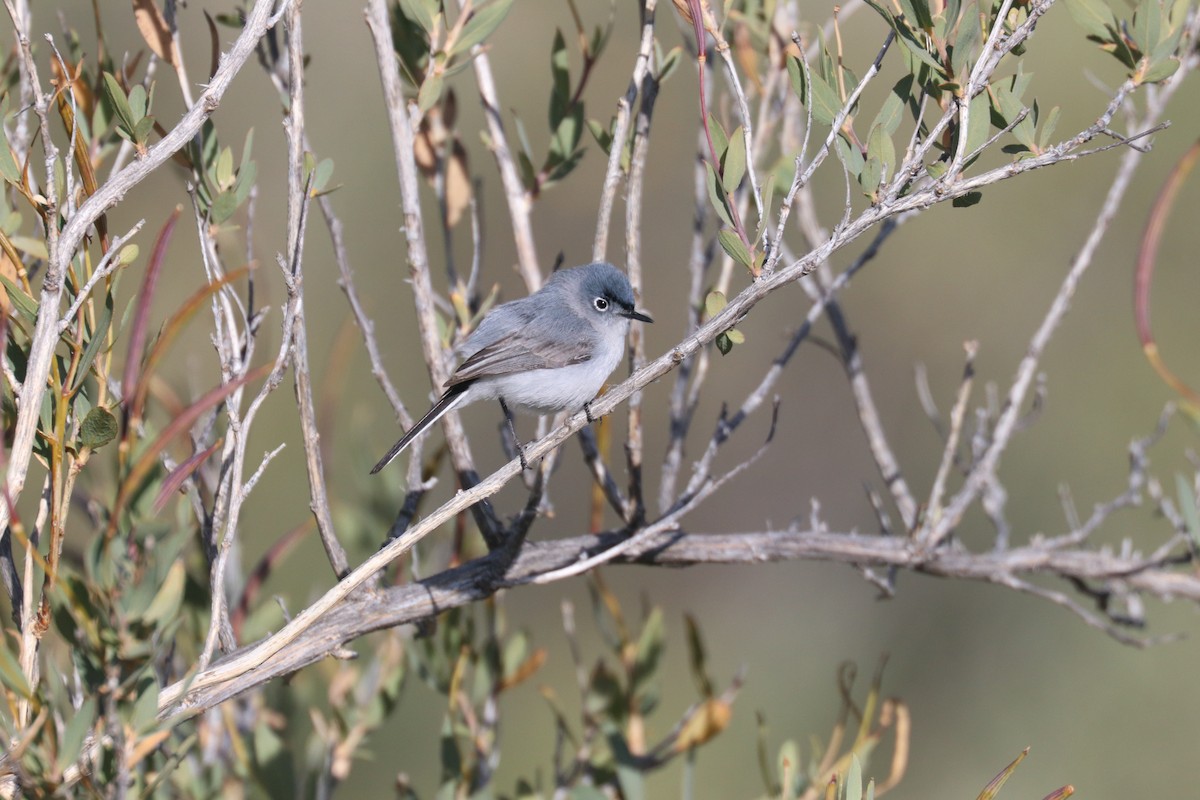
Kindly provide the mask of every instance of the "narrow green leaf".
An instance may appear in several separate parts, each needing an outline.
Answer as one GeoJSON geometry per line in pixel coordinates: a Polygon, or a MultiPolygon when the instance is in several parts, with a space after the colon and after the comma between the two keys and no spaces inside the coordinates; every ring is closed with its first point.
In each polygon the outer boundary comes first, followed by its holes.
{"type": "Polygon", "coordinates": [[[73,386],[71,388],[71,393],[76,392],[88,376],[90,368],[96,357],[107,344],[107,335],[111,324],[113,313],[113,298],[111,294],[105,297],[105,302],[96,321],[95,329],[88,340],[78,366],[73,386]]]}
{"type": "Polygon", "coordinates": [[[437,6],[436,0],[400,0],[399,6],[404,16],[421,27],[427,35],[434,31],[434,16],[437,6]]]}
{"type": "Polygon", "coordinates": [[[875,118],[872,127],[879,127],[889,136],[895,133],[901,123],[905,106],[911,95],[913,80],[911,75],[906,76],[896,83],[892,90],[888,95],[875,118]]]}
{"type": "Polygon", "coordinates": [[[1047,115],[1041,126],[1038,141],[1040,150],[1044,150],[1051,144],[1053,134],[1056,128],[1059,117],[1060,110],[1060,106],[1054,106],[1047,115]]]}
{"type": "MultiPolygon", "coordinates": [[[[999,115],[1001,124],[996,127],[1007,126],[1020,115],[1026,108],[1014,94],[1001,84],[993,86],[992,96],[996,102],[993,108],[999,115]]],[[[1030,114],[1011,130],[1011,134],[1027,149],[1032,151],[1036,149],[1035,127],[1030,114]]]]}
{"type": "MultiPolygon", "coordinates": [[[[966,131],[967,139],[965,152],[968,154],[973,153],[981,147],[987,141],[990,131],[990,104],[987,91],[970,100],[968,130],[966,131]]],[[[958,134],[962,136],[962,130],[958,134]]]]}
{"type": "Polygon", "coordinates": [[[62,732],[56,757],[56,762],[60,770],[74,763],[82,752],[82,747],[87,735],[95,723],[97,717],[96,710],[96,700],[95,696],[89,696],[83,702],[80,708],[72,714],[62,732]]]}
{"type": "Polygon", "coordinates": [[[130,106],[127,96],[114,76],[110,73],[103,72],[105,94],[118,118],[119,123],[131,136],[135,128],[137,121],[130,106]]]}
{"type": "Polygon", "coordinates": [[[20,172],[13,155],[6,135],[3,123],[7,120],[9,100],[6,93],[0,100],[0,176],[10,183],[17,184],[21,181],[20,172]]]}
{"type": "Polygon", "coordinates": [[[812,88],[812,98],[801,97],[802,104],[811,109],[814,120],[825,125],[832,125],[840,111],[842,104],[839,100],[837,94],[825,79],[809,70],[809,78],[812,88]]]}
{"type": "Polygon", "coordinates": [[[152,676],[146,682],[134,704],[130,722],[135,731],[143,733],[153,729],[157,726],[157,717],[159,693],[159,687],[157,682],[152,676]]]}
{"type": "Polygon", "coordinates": [[[728,226],[733,227],[732,218],[721,182],[712,164],[706,161],[705,163],[708,177],[707,185],[710,203],[720,219],[728,226]]]}
{"type": "Polygon", "coordinates": [[[36,321],[38,303],[32,298],[25,294],[23,290],[6,276],[0,275],[0,281],[3,285],[9,299],[15,309],[23,316],[32,321],[36,321]]]}
{"type": "Polygon", "coordinates": [[[213,224],[220,225],[227,221],[237,209],[237,197],[235,192],[231,190],[227,190],[222,192],[216,196],[210,206],[209,212],[210,220],[213,224]]]}
{"type": "Polygon", "coordinates": [[[856,179],[860,176],[865,166],[865,158],[858,148],[847,140],[843,134],[835,138],[835,151],[844,164],[851,175],[856,179]]]}
{"type": "Polygon", "coordinates": [[[851,756],[851,761],[845,778],[844,795],[848,800],[861,800],[863,792],[862,783],[862,767],[857,755],[852,753],[851,756]]]}
{"type": "Polygon", "coordinates": [[[1197,499],[1192,487],[1182,475],[1176,474],[1178,504],[1189,535],[1195,544],[1200,544],[1200,509],[1198,509],[1197,499]]]}
{"type": "Polygon", "coordinates": [[[733,133],[722,159],[722,183],[727,193],[734,193],[741,183],[745,175],[747,165],[745,143],[743,129],[740,125],[733,133]]]}
{"type": "Polygon", "coordinates": [[[631,689],[635,694],[656,674],[664,645],[665,633],[662,609],[655,606],[643,626],[637,646],[634,666],[631,679],[631,689]]]}
{"type": "Polygon", "coordinates": [[[949,50],[953,72],[953,76],[965,79],[969,73],[970,67],[977,56],[977,51],[981,44],[983,36],[982,27],[977,5],[973,2],[966,4],[958,30],[957,35],[952,46],[949,50]]]}
{"type": "Polygon", "coordinates": [[[1111,9],[1104,0],[1065,0],[1068,12],[1072,17],[1084,30],[1086,34],[1103,42],[1110,41],[1114,37],[1117,26],[1117,21],[1111,9]]]}
{"type": "Polygon", "coordinates": [[[454,43],[450,52],[451,56],[468,51],[474,46],[482,42],[495,31],[504,19],[512,5],[513,0],[492,0],[476,6],[469,20],[463,28],[461,36],[454,43]]]}
{"type": "Polygon", "coordinates": [[[182,560],[177,559],[171,565],[158,591],[149,605],[141,616],[143,621],[156,627],[162,627],[164,623],[170,622],[178,612],[182,602],[186,579],[185,567],[182,560]]]}
{"type": "MultiPolygon", "coordinates": [[[[698,624],[690,614],[686,614],[684,618],[685,622],[686,640],[688,648],[691,670],[701,696],[707,699],[713,697],[713,688],[707,672],[707,656],[698,624]]],[[[722,350],[722,355],[727,354],[732,345],[726,336],[727,349],[722,350]]]]}
{"type": "Polygon", "coordinates": [[[141,121],[147,115],[149,99],[145,87],[140,84],[136,84],[130,91],[127,98],[133,121],[136,123],[141,121]]]}
{"type": "Polygon", "coordinates": [[[973,191],[952,200],[952,206],[958,208],[964,208],[972,206],[980,202],[982,198],[982,192],[977,191],[973,191]]]}
{"type": "Polygon", "coordinates": [[[1133,16],[1132,26],[1130,26],[1130,34],[1142,53],[1147,53],[1153,50],[1158,44],[1160,39],[1163,17],[1165,10],[1158,0],[1141,0],[1138,4],[1133,16]]]}
{"type": "Polygon", "coordinates": [[[418,108],[424,114],[437,103],[443,91],[444,77],[441,72],[431,72],[423,82],[418,93],[418,108]]]}
{"type": "Polygon", "coordinates": [[[558,127],[562,117],[566,114],[571,95],[569,72],[569,55],[561,29],[557,29],[552,45],[551,58],[552,87],[550,103],[549,122],[552,130],[558,127]]]}
{"type": "Polygon", "coordinates": [[[748,268],[752,266],[752,258],[748,248],[735,231],[725,228],[718,231],[717,236],[722,249],[737,262],[748,268]]]}
{"type": "Polygon", "coordinates": [[[885,171],[881,173],[881,177],[894,172],[897,165],[898,156],[891,137],[882,126],[877,125],[873,128],[868,136],[867,145],[868,160],[873,158],[878,160],[885,171]]]}
{"type": "Polygon", "coordinates": [[[1141,83],[1154,83],[1165,80],[1170,77],[1177,71],[1180,66],[1180,61],[1173,56],[1151,64],[1144,72],[1141,77],[1141,83]]]}
{"type": "Polygon", "coordinates": [[[719,121],[714,115],[710,114],[708,119],[709,125],[709,130],[718,159],[722,159],[728,147],[729,140],[725,130],[719,121]]]}
{"type": "Polygon", "coordinates": [[[6,646],[0,648],[0,681],[11,690],[27,699],[32,699],[32,692],[25,675],[12,651],[6,646]]]}
{"type": "Polygon", "coordinates": [[[881,161],[876,157],[870,157],[865,160],[863,168],[858,177],[858,181],[863,192],[869,197],[873,197],[881,184],[883,179],[883,166],[881,161]]]}
{"type": "Polygon", "coordinates": [[[328,184],[334,169],[334,163],[332,159],[327,158],[322,160],[317,164],[313,175],[312,184],[312,191],[319,194],[328,184]]]}

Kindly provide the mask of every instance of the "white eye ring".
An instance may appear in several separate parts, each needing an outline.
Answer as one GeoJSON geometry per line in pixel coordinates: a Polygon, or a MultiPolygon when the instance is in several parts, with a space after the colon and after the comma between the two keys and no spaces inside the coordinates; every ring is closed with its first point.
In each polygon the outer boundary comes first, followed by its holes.
{"type": "Polygon", "coordinates": [[[603,312],[609,308],[609,301],[603,297],[598,297],[594,299],[593,304],[596,310],[603,312]]]}

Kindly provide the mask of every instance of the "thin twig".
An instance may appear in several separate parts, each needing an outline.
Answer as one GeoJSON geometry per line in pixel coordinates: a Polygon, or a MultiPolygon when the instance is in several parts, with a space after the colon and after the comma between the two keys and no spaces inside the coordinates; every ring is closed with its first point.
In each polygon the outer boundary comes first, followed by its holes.
{"type": "Polygon", "coordinates": [[[289,335],[292,350],[293,374],[304,448],[312,511],[321,541],[335,575],[340,580],[349,570],[349,562],[335,530],[330,509],[308,362],[307,331],[304,303],[303,251],[312,176],[304,177],[304,68],[302,22],[298,4],[293,4],[286,17],[290,93],[286,128],[289,154],[288,167],[288,264],[285,271],[289,295],[294,294],[295,310],[289,335]]]}

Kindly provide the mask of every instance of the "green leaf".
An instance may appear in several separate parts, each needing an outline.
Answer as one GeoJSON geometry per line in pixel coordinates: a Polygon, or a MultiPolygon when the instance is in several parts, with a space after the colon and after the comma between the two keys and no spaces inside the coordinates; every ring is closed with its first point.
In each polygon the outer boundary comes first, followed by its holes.
{"type": "Polygon", "coordinates": [[[71,715],[60,736],[58,751],[56,755],[56,763],[61,770],[74,763],[78,758],[82,751],[83,744],[88,733],[95,723],[97,718],[95,696],[89,696],[83,702],[80,708],[71,715]]]}
{"type": "Polygon", "coordinates": [[[472,47],[482,42],[495,31],[507,14],[512,5],[513,0],[492,0],[475,6],[471,16],[462,31],[461,35],[453,45],[450,52],[450,56],[467,51],[472,47]]]}
{"type": "Polygon", "coordinates": [[[1060,106],[1054,106],[1046,116],[1045,120],[1042,123],[1038,141],[1039,145],[1039,150],[1044,150],[1049,146],[1052,140],[1051,138],[1056,128],[1059,117],[1060,110],[1060,106]]]}
{"type": "Polygon", "coordinates": [[[550,144],[550,154],[557,157],[560,161],[569,158],[575,151],[582,136],[582,131],[584,124],[582,105],[577,105],[571,112],[564,115],[560,120],[553,134],[550,144]]]}
{"type": "Polygon", "coordinates": [[[115,439],[119,431],[119,427],[116,419],[113,414],[103,407],[94,407],[82,421],[79,439],[81,446],[96,450],[115,439]]]}
{"type": "MultiPolygon", "coordinates": [[[[898,157],[890,135],[882,126],[878,125],[871,129],[867,141],[867,147],[868,161],[876,158],[887,171],[894,173],[896,168],[898,157]]],[[[886,173],[880,173],[882,177],[886,173]]]]}
{"type": "Polygon", "coordinates": [[[175,617],[181,605],[186,581],[186,573],[182,559],[177,559],[171,565],[158,591],[141,617],[144,622],[160,628],[175,617]]]}
{"type": "Polygon", "coordinates": [[[1171,57],[1152,64],[1141,74],[1141,83],[1155,83],[1166,79],[1172,76],[1178,69],[1181,63],[1178,59],[1171,57]]]}
{"type": "Polygon", "coordinates": [[[1141,0],[1134,13],[1130,34],[1142,53],[1148,53],[1158,45],[1160,39],[1164,10],[1159,0],[1141,0]]]}
{"type": "Polygon", "coordinates": [[[858,181],[864,193],[869,197],[873,197],[881,184],[883,179],[883,166],[881,161],[876,157],[870,157],[865,160],[863,168],[858,177],[858,181]]]}
{"type": "Polygon", "coordinates": [[[913,84],[912,76],[908,75],[897,82],[885,100],[873,123],[873,128],[879,127],[889,136],[895,133],[901,123],[905,106],[910,97],[913,84]]]}
{"type": "Polygon", "coordinates": [[[852,753],[850,762],[845,779],[845,787],[844,797],[848,800],[861,800],[863,794],[862,781],[862,771],[861,764],[856,754],[852,753]]]}
{"type": "Polygon", "coordinates": [[[740,345],[745,343],[745,336],[741,331],[735,328],[732,328],[727,331],[724,334],[729,341],[734,345],[740,345]]]}
{"type": "Polygon", "coordinates": [[[419,25],[426,34],[432,34],[434,27],[434,17],[437,7],[437,0],[400,0],[400,8],[405,17],[419,25]]]}
{"type": "Polygon", "coordinates": [[[21,179],[20,172],[12,153],[3,124],[7,120],[9,100],[6,93],[0,100],[0,175],[7,181],[14,184],[19,184],[21,179]]]}
{"type": "Polygon", "coordinates": [[[664,55],[658,59],[658,65],[657,80],[660,84],[667,80],[681,62],[683,50],[681,46],[675,46],[664,55]]]}
{"type": "Polygon", "coordinates": [[[135,702],[130,721],[135,731],[141,733],[151,730],[157,726],[157,719],[159,692],[158,682],[150,676],[135,702]]]}
{"type": "Polygon", "coordinates": [[[6,276],[0,275],[0,283],[2,283],[13,306],[21,315],[32,321],[36,321],[38,303],[32,298],[25,294],[23,290],[6,276]]]}
{"type": "Polygon", "coordinates": [[[1200,511],[1194,491],[1185,478],[1181,474],[1176,474],[1177,494],[1179,507],[1189,535],[1195,544],[1200,544],[1200,511]]]}
{"type": "Polygon", "coordinates": [[[710,319],[718,314],[727,304],[727,299],[724,293],[715,290],[709,292],[705,299],[705,316],[710,319]]]}
{"type": "Polygon", "coordinates": [[[707,185],[710,202],[720,219],[728,226],[733,227],[732,218],[720,179],[711,163],[705,161],[708,178],[707,185]]]}
{"type": "Polygon", "coordinates": [[[155,118],[151,116],[147,116],[140,119],[133,129],[133,137],[135,142],[143,144],[148,141],[150,133],[154,128],[155,118]]]}
{"type": "Polygon", "coordinates": [[[722,159],[722,182],[727,193],[734,193],[745,177],[746,167],[746,153],[743,129],[740,125],[733,133],[722,159]]]}
{"type": "MultiPolygon", "coordinates": [[[[990,131],[990,103],[987,92],[983,92],[970,101],[968,128],[966,133],[967,139],[965,153],[970,154],[976,152],[988,139],[990,131]]],[[[960,130],[959,135],[963,135],[960,130]]]]}
{"type": "Polygon", "coordinates": [[[213,224],[220,225],[227,221],[237,209],[238,205],[236,192],[230,190],[220,192],[210,205],[210,220],[213,224]]]}
{"type": "Polygon", "coordinates": [[[444,82],[444,77],[441,72],[431,71],[422,84],[418,93],[418,107],[422,114],[430,110],[439,100],[443,90],[444,82]]]}
{"type": "Polygon", "coordinates": [[[1117,26],[1117,21],[1112,11],[1104,0],[1065,0],[1068,12],[1072,17],[1084,30],[1086,34],[1098,40],[1105,42],[1113,40],[1117,26]]]}
{"type": "Polygon", "coordinates": [[[8,647],[0,647],[0,681],[11,690],[27,699],[32,699],[32,692],[27,680],[14,654],[8,647]]]}
{"type": "Polygon", "coordinates": [[[858,148],[847,140],[843,134],[835,138],[835,151],[851,175],[857,179],[861,175],[865,165],[865,158],[858,148]]]}
{"type": "MultiPolygon", "coordinates": [[[[686,639],[689,655],[691,670],[701,696],[707,699],[713,697],[713,688],[707,673],[707,656],[698,624],[692,615],[687,614],[684,619],[685,623],[686,639]]],[[[721,354],[726,354],[729,350],[723,350],[721,354]]]]}
{"type": "MultiPolygon", "coordinates": [[[[1001,119],[1001,127],[1009,125],[1026,109],[1014,93],[1001,84],[993,85],[992,95],[995,101],[994,107],[1001,119]]],[[[1011,130],[1012,135],[1027,149],[1031,151],[1035,150],[1036,146],[1034,123],[1030,114],[1011,130]]]]}
{"type": "Polygon", "coordinates": [[[657,671],[664,645],[665,632],[662,609],[655,606],[645,621],[638,641],[631,681],[631,690],[636,694],[648,680],[652,678],[657,671]]]}
{"type": "Polygon", "coordinates": [[[589,130],[602,150],[607,154],[610,150],[612,141],[612,135],[610,131],[602,126],[599,121],[589,118],[586,123],[589,130]]]}
{"type": "Polygon", "coordinates": [[[118,117],[121,125],[131,136],[139,118],[135,118],[127,97],[116,78],[110,72],[104,72],[104,95],[109,101],[118,117]]]}
{"type": "Polygon", "coordinates": [[[311,190],[315,195],[320,193],[327,185],[332,175],[334,168],[334,163],[332,159],[327,158],[320,161],[315,168],[311,184],[311,190]]]}
{"type": "Polygon", "coordinates": [[[728,147],[729,141],[728,137],[723,127],[719,121],[714,115],[710,114],[708,118],[709,126],[709,132],[712,138],[713,146],[719,160],[724,158],[724,154],[728,147]]]}
{"type": "Polygon", "coordinates": [[[140,84],[136,84],[130,91],[127,99],[134,123],[140,122],[147,115],[149,99],[145,87],[140,84]]]}
{"type": "Polygon", "coordinates": [[[732,350],[733,344],[726,333],[721,333],[716,337],[715,342],[717,348],[722,356],[727,355],[732,350]]]}
{"type": "Polygon", "coordinates": [[[953,72],[953,76],[959,76],[965,79],[968,74],[970,66],[982,41],[983,35],[978,9],[975,3],[969,3],[965,7],[955,40],[949,50],[953,72]]]}
{"type": "Polygon", "coordinates": [[[569,70],[569,55],[561,29],[557,29],[552,45],[551,57],[552,87],[549,114],[549,123],[552,130],[557,128],[567,110],[571,97],[569,70]]]}
{"type": "Polygon", "coordinates": [[[722,249],[737,262],[748,268],[752,267],[753,260],[748,248],[735,231],[725,228],[718,231],[717,236],[722,249]]]}
{"type": "Polygon", "coordinates": [[[913,28],[923,30],[933,27],[933,21],[929,6],[926,0],[898,0],[906,19],[913,28]]]}
{"type": "Polygon", "coordinates": [[[113,314],[113,296],[109,293],[105,299],[105,303],[96,321],[95,329],[86,345],[77,368],[74,384],[71,388],[71,393],[76,392],[86,379],[90,368],[94,360],[101,350],[107,343],[107,337],[113,314]]]}
{"type": "Polygon", "coordinates": [[[982,192],[977,191],[973,191],[952,199],[952,206],[958,208],[964,208],[972,206],[980,202],[982,198],[982,192]]]}
{"type": "Polygon", "coordinates": [[[814,120],[825,125],[832,125],[840,111],[842,104],[833,88],[820,76],[810,71],[809,75],[812,91],[812,99],[801,95],[801,102],[810,109],[814,120]]]}
{"type": "Polygon", "coordinates": [[[926,166],[926,170],[931,179],[938,180],[948,172],[948,165],[943,161],[935,161],[926,166]]]}

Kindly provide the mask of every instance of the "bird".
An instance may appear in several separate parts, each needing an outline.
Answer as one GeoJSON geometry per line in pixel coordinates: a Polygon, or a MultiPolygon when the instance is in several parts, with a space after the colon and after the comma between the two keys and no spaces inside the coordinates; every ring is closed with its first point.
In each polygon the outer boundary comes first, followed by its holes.
{"type": "MultiPolygon", "coordinates": [[[[477,401],[498,399],[511,428],[510,406],[539,415],[583,408],[591,421],[589,405],[623,357],[631,321],[653,323],[651,316],[636,310],[634,293],[626,275],[608,262],[596,262],[556,271],[541,288],[529,296],[494,307],[455,350],[463,359],[443,386],[444,392],[424,416],[399,439],[370,471],[377,474],[418,436],[449,411],[477,401]]],[[[523,469],[528,467],[518,440],[518,451],[523,469]]]]}

